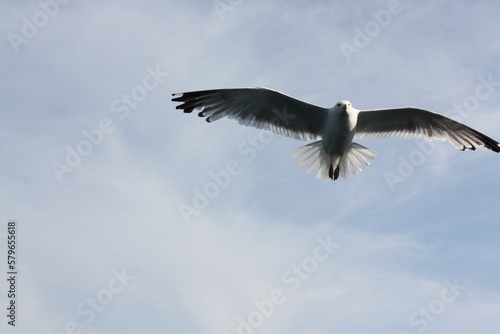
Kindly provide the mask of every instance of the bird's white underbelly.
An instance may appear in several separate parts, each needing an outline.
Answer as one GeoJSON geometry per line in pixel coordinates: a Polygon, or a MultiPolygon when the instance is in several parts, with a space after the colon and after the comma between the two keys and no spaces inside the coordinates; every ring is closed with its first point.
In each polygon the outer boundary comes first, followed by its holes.
{"type": "Polygon", "coordinates": [[[335,153],[342,154],[347,147],[352,141],[354,136],[354,131],[351,131],[349,117],[346,117],[346,115],[331,114],[328,118],[324,129],[322,141],[323,151],[324,149],[325,153],[331,154],[335,153]]]}

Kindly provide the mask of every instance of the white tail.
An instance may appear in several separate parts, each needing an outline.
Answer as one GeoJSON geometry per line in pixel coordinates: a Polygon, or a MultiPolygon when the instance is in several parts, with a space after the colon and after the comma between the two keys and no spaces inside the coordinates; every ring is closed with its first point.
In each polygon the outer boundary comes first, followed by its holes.
{"type": "Polygon", "coordinates": [[[314,175],[318,178],[330,180],[335,180],[339,177],[346,178],[352,175],[356,175],[367,167],[373,160],[378,153],[356,143],[350,143],[342,155],[338,154],[328,154],[322,150],[322,141],[318,141],[313,143],[297,148],[292,151],[292,155],[299,165],[306,170],[306,172],[314,175]]]}

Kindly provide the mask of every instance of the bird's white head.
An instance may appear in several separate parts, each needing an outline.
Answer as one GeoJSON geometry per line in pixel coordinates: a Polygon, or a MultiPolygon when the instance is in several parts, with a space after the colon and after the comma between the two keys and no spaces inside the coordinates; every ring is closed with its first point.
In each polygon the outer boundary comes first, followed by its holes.
{"type": "Polygon", "coordinates": [[[350,102],[346,100],[343,100],[339,102],[335,105],[335,107],[338,111],[339,110],[347,111],[352,107],[350,102]]]}

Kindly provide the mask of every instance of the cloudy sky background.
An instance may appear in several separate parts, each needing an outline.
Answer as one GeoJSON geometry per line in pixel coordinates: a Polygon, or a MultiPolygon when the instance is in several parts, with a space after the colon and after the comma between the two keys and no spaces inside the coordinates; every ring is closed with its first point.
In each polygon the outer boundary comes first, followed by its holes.
{"type": "Polygon", "coordinates": [[[462,152],[443,142],[422,146],[424,142],[393,139],[358,141],[380,153],[372,165],[359,175],[333,183],[313,178],[296,165],[289,151],[306,143],[270,134],[225,119],[209,125],[194,115],[183,115],[170,100],[171,93],[212,88],[265,86],[326,107],[348,98],[358,110],[412,105],[434,110],[459,120],[496,139],[500,139],[499,7],[496,1],[250,1],[109,1],[104,4],[76,1],[58,5],[47,1],[5,1],[1,3],[0,172],[1,176],[0,225],[0,332],[5,333],[316,333],[493,333],[499,331],[500,290],[499,155],[484,149],[462,152]],[[7,324],[6,238],[8,220],[18,221],[18,289],[16,329],[7,324]],[[224,187],[214,186],[213,173],[223,175],[229,166],[234,173],[224,187]],[[71,167],[67,165],[68,152],[79,149],[87,153],[71,167]],[[199,205],[186,220],[179,207],[199,205]],[[212,196],[205,201],[195,197],[198,191],[212,196]],[[59,177],[53,166],[68,166],[59,177]],[[347,45],[357,48],[354,53],[345,52],[347,45]],[[84,134],[95,134],[93,145],[84,134]]]}

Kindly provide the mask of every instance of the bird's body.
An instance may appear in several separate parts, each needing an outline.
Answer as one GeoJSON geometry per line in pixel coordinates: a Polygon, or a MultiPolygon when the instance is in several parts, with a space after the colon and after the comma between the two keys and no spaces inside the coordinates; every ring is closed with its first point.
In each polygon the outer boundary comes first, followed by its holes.
{"type": "Polygon", "coordinates": [[[225,117],[237,119],[240,124],[262,128],[297,139],[306,140],[321,139],[293,150],[293,156],[301,167],[319,178],[336,180],[339,176],[345,178],[358,173],[367,167],[378,154],[374,151],[352,141],[356,138],[378,138],[383,137],[424,138],[428,140],[446,140],[461,150],[475,150],[476,146],[483,146],[495,152],[500,152],[499,143],[477,131],[451,119],[427,110],[410,107],[391,109],[367,110],[356,110],[349,101],[341,101],[331,108],[323,108],[293,98],[273,90],[262,88],[239,88],[202,91],[174,94],[173,102],[184,102],[176,107],[189,113],[196,109],[201,110],[198,116],[203,117],[209,122],[225,117]]]}
{"type": "Polygon", "coordinates": [[[352,107],[347,110],[348,102],[347,101],[343,101],[336,104],[336,106],[328,110],[328,116],[323,131],[322,146],[326,153],[331,154],[335,153],[342,154],[350,143],[351,143],[354,137],[354,131],[357,121],[357,112],[352,107]]]}

